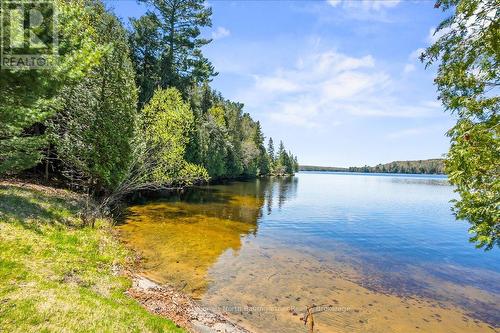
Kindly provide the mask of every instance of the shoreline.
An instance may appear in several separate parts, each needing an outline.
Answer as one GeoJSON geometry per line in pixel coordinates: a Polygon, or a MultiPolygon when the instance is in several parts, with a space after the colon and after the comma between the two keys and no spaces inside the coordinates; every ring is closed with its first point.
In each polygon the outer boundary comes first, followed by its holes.
{"type": "MultiPolygon", "coordinates": [[[[51,292],[63,293],[64,289],[69,288],[77,290],[90,288],[92,294],[97,291],[96,295],[87,297],[93,299],[105,296],[111,297],[110,301],[115,303],[116,299],[109,290],[121,290],[122,298],[128,299],[125,304],[120,305],[121,311],[130,313],[134,311],[140,317],[142,311],[147,312],[149,317],[158,316],[158,320],[170,321],[174,326],[162,332],[182,331],[208,333],[224,332],[229,333],[250,333],[252,332],[234,323],[221,313],[203,307],[191,297],[171,286],[161,285],[141,275],[141,257],[139,253],[125,244],[120,238],[111,220],[102,219],[94,228],[83,225],[79,213],[84,200],[81,194],[70,190],[27,180],[10,178],[0,180],[0,190],[6,193],[1,193],[0,210],[0,249],[3,241],[5,246],[16,237],[21,237],[24,242],[29,242],[30,252],[24,254],[12,247],[11,251],[18,254],[12,260],[7,252],[0,253],[0,276],[3,276],[2,265],[5,261],[22,263],[26,255],[35,266],[37,261],[46,259],[37,257],[34,243],[44,243],[53,231],[60,237],[74,237],[75,233],[85,233],[94,238],[100,254],[114,257],[115,253],[107,250],[109,245],[124,258],[111,259],[109,263],[95,262],[101,271],[88,280],[86,271],[92,269],[86,261],[92,260],[86,252],[80,254],[81,258],[77,264],[70,264],[71,268],[65,269],[61,277],[58,272],[50,272],[50,280],[57,281],[51,292]],[[32,228],[36,233],[31,233],[32,228]]],[[[48,291],[30,280],[26,289],[23,277],[10,280],[8,275],[0,286],[0,301],[7,306],[17,297],[10,297],[9,291],[4,295],[5,287],[19,285],[19,292],[28,293],[20,299],[48,291]]],[[[69,255],[66,251],[73,249],[60,250],[61,243],[49,244],[46,250],[52,251],[61,260],[73,261],[65,258],[69,255]]],[[[7,327],[15,322],[0,305],[0,314],[7,321],[0,324],[0,330],[12,331],[7,327]]],[[[60,320],[67,323],[66,314],[57,319],[48,316],[44,325],[58,327],[60,320]]],[[[117,326],[107,316],[103,315],[102,321],[109,321],[105,325],[117,326]]],[[[70,308],[69,304],[75,304],[70,295],[67,305],[60,304],[62,308],[70,308]]],[[[32,274],[36,275],[48,273],[35,269],[32,274]]],[[[82,304],[84,311],[97,312],[82,304]]],[[[81,321],[82,329],[87,325],[81,321]]],[[[53,308],[50,312],[60,310],[53,308]]]]}
{"type": "Polygon", "coordinates": [[[145,309],[154,314],[166,317],[189,331],[193,333],[214,333],[218,332],[231,333],[252,333],[247,329],[233,322],[221,313],[210,310],[199,305],[194,299],[170,286],[163,286],[141,275],[133,275],[131,278],[133,282],[132,287],[127,290],[126,294],[140,303],[145,309]]]}
{"type": "Polygon", "coordinates": [[[171,320],[148,311],[136,300],[126,294],[133,282],[127,272],[133,268],[134,254],[117,239],[110,218],[98,218],[93,228],[86,224],[81,215],[85,205],[84,197],[80,193],[24,181],[8,179],[0,181],[0,282],[0,332],[57,332],[61,331],[80,332],[161,332],[187,332],[171,320]]]}

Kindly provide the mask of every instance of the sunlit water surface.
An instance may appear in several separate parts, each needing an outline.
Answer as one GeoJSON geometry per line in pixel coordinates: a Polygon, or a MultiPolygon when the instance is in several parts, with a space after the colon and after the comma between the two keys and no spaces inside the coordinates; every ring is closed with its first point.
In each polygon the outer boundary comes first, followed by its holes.
{"type": "Polygon", "coordinates": [[[131,206],[125,223],[118,227],[124,241],[144,256],[144,275],[160,283],[171,284],[199,299],[202,304],[223,312],[242,325],[258,332],[306,332],[310,321],[306,325],[301,320],[307,307],[314,305],[314,332],[497,332],[500,325],[500,253],[498,249],[488,252],[476,249],[468,241],[468,223],[454,220],[449,201],[456,196],[444,177],[436,176],[323,173],[302,172],[290,179],[265,179],[192,189],[159,200],[131,206]]]}

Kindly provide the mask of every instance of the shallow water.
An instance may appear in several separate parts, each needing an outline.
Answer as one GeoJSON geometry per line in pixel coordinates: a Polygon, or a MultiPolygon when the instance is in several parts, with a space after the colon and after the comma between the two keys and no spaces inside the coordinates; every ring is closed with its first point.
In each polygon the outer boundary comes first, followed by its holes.
{"type": "Polygon", "coordinates": [[[159,200],[130,207],[127,222],[118,227],[125,242],[142,253],[144,260],[144,273],[156,282],[172,284],[189,293],[205,305],[226,313],[244,326],[260,332],[306,332],[311,321],[306,325],[301,320],[307,307],[313,306],[314,332],[495,332],[500,327],[500,255],[497,249],[487,252],[475,249],[468,241],[467,222],[455,221],[448,201],[456,196],[444,177],[437,176],[312,173],[303,172],[290,179],[259,180],[193,189],[159,200]]]}

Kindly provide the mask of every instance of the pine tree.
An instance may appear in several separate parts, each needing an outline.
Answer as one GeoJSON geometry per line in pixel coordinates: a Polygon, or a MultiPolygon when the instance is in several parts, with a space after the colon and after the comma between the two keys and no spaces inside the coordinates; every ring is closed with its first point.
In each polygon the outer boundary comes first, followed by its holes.
{"type": "Polygon", "coordinates": [[[255,128],[254,141],[259,150],[258,163],[257,161],[258,167],[258,174],[261,175],[265,175],[269,173],[269,158],[268,158],[266,150],[264,146],[264,136],[262,131],[261,126],[259,121],[257,121],[255,125],[255,128]]]}
{"type": "Polygon", "coordinates": [[[61,103],[64,109],[49,121],[49,131],[56,150],[56,154],[63,167],[63,173],[70,177],[77,175],[88,185],[89,183],[98,192],[111,190],[121,181],[131,159],[131,143],[134,133],[136,122],[137,95],[133,67],[130,57],[126,32],[118,18],[105,10],[104,5],[95,3],[91,12],[91,21],[96,33],[94,41],[105,49],[98,64],[82,79],[77,84],[66,86],[61,92],[61,103]]]}
{"type": "Polygon", "coordinates": [[[267,150],[271,163],[274,164],[275,162],[275,156],[274,145],[272,137],[270,137],[268,142],[268,146],[267,150]]]}
{"type": "Polygon", "coordinates": [[[129,35],[129,41],[132,51],[132,56],[137,74],[136,79],[137,84],[140,89],[139,94],[139,101],[138,106],[140,110],[144,105],[152,96],[155,90],[159,85],[160,81],[159,72],[161,49],[159,23],[155,15],[149,13],[137,19],[131,19],[132,32],[129,35]]]}
{"type": "MultiPolygon", "coordinates": [[[[70,3],[65,1],[58,1],[54,3],[57,9],[60,29],[59,34],[59,55],[54,68],[23,70],[2,70],[0,76],[0,174],[16,173],[35,166],[43,160],[49,147],[49,142],[46,132],[46,121],[55,115],[61,108],[60,94],[62,87],[73,85],[86,75],[100,60],[101,56],[105,50],[95,42],[96,33],[93,27],[89,24],[90,11],[86,10],[83,0],[75,0],[70,3]]],[[[45,19],[38,29],[42,32],[50,22],[45,19]]]]}
{"type": "MultiPolygon", "coordinates": [[[[193,84],[199,84],[210,80],[216,73],[213,66],[208,59],[203,56],[200,48],[212,41],[208,39],[200,38],[201,28],[210,27],[212,11],[210,7],[206,7],[203,0],[140,0],[154,8],[145,15],[151,18],[150,22],[156,22],[161,40],[161,46],[159,52],[159,67],[158,71],[159,84],[162,88],[175,87],[179,89],[185,97],[188,88],[193,84]]],[[[144,46],[137,44],[136,50],[144,46]]]]}

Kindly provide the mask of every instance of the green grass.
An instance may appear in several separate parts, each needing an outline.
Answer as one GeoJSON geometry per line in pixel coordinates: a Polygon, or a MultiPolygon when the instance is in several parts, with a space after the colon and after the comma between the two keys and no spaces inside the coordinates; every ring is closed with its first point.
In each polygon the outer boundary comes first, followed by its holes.
{"type": "Polygon", "coordinates": [[[185,332],[169,320],[149,313],[124,293],[131,284],[128,278],[114,274],[116,268],[126,265],[129,252],[112,236],[111,223],[106,220],[98,220],[95,228],[84,227],[78,217],[79,197],[71,192],[35,186],[21,186],[0,182],[0,332],[185,332]]]}

